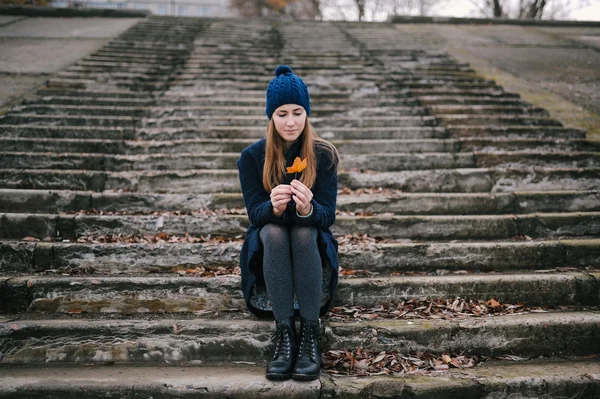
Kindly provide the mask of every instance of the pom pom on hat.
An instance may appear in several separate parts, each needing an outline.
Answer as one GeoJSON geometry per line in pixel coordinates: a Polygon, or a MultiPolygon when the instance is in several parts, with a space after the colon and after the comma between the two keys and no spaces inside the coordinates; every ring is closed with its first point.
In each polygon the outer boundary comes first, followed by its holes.
{"type": "Polygon", "coordinates": [[[279,65],[275,72],[275,77],[269,84],[266,93],[266,114],[270,120],[275,110],[279,107],[286,104],[294,104],[302,106],[306,111],[307,115],[310,115],[310,100],[307,87],[300,77],[294,74],[291,68],[286,65],[279,65]]]}
{"type": "Polygon", "coordinates": [[[292,74],[293,74],[293,72],[291,68],[289,66],[285,65],[281,65],[276,69],[275,74],[276,78],[277,77],[283,74],[285,74],[288,76],[292,74]]]}

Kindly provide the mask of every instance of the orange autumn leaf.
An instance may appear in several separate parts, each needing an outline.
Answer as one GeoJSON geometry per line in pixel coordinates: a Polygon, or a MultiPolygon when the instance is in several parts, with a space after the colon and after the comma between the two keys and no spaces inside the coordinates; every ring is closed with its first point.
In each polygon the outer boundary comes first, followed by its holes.
{"type": "Polygon", "coordinates": [[[303,171],[307,166],[307,159],[302,160],[298,157],[296,157],[291,167],[287,167],[287,173],[299,173],[303,171]]]}
{"type": "Polygon", "coordinates": [[[492,298],[485,304],[493,308],[497,308],[502,306],[498,301],[493,298],[492,298]]]}
{"type": "Polygon", "coordinates": [[[267,0],[267,3],[269,7],[275,10],[279,10],[287,6],[288,2],[287,0],[267,0]]]}

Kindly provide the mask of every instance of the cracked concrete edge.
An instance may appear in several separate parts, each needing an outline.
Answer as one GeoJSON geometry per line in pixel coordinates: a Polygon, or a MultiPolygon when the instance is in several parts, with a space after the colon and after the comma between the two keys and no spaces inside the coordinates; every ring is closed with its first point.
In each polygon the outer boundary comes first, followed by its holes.
{"type": "Polygon", "coordinates": [[[517,76],[501,69],[493,65],[488,61],[476,56],[466,48],[448,46],[447,53],[458,61],[469,63],[478,75],[494,81],[509,92],[519,93],[522,99],[537,107],[543,108],[550,112],[552,118],[564,123],[568,127],[574,127],[587,130],[587,138],[591,140],[600,140],[600,115],[588,110],[565,99],[517,76]]]}
{"type": "Polygon", "coordinates": [[[323,373],[320,379],[309,382],[298,382],[292,381],[272,382],[265,379],[264,368],[249,366],[208,368],[162,367],[105,367],[3,368],[0,377],[0,398],[39,398],[41,394],[48,399],[63,398],[70,394],[82,398],[94,398],[100,395],[106,398],[118,398],[134,389],[136,395],[148,395],[164,398],[168,397],[189,398],[201,396],[205,398],[229,397],[242,398],[303,398],[352,399],[357,398],[463,399],[523,397],[564,398],[569,397],[596,398],[600,391],[600,363],[594,360],[572,361],[532,361],[524,363],[489,362],[475,368],[423,375],[356,377],[340,377],[323,373]]]}

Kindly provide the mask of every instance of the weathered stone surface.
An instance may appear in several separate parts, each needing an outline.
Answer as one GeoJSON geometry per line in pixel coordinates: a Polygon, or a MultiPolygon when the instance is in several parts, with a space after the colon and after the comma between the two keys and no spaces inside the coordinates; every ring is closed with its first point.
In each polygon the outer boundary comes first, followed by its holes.
{"type": "MultiPolygon", "coordinates": [[[[114,313],[130,315],[140,313],[191,313],[205,311],[241,310],[244,306],[238,276],[198,277],[61,277],[30,276],[12,278],[6,281],[4,311],[29,310],[37,312],[109,314],[114,313]]],[[[424,276],[342,279],[333,302],[338,306],[346,305],[374,307],[381,303],[398,302],[409,299],[461,298],[487,300],[494,298],[502,303],[524,303],[529,306],[576,306],[599,305],[600,297],[597,279],[585,273],[557,273],[548,275],[532,274],[503,275],[473,274],[454,276],[424,276]]]]}
{"type": "MultiPolygon", "coordinates": [[[[390,214],[383,214],[375,216],[338,216],[332,230],[336,234],[340,235],[357,233],[389,239],[486,239],[511,238],[521,235],[533,237],[590,236],[596,235],[600,228],[599,221],[600,212],[578,212],[576,213],[554,213],[514,215],[466,215],[462,216],[432,215],[397,216],[390,214]]],[[[150,216],[110,215],[103,216],[89,215],[74,215],[14,214],[0,214],[2,222],[1,238],[18,239],[28,236],[39,238],[56,237],[72,239],[82,236],[92,236],[118,234],[127,235],[155,235],[161,232],[183,236],[187,233],[195,235],[209,235],[242,238],[249,224],[247,216],[241,215],[207,216],[154,215],[150,216]]]]}
{"type": "Polygon", "coordinates": [[[151,364],[203,364],[207,362],[214,364],[236,361],[262,362],[267,356],[268,351],[272,350],[269,337],[272,332],[272,322],[261,322],[246,320],[229,321],[211,320],[165,320],[160,321],[120,320],[105,321],[91,320],[73,320],[69,322],[55,320],[20,322],[9,324],[4,322],[0,326],[2,338],[5,343],[1,363],[7,364],[62,363],[81,362],[99,364],[110,362],[124,363],[143,362],[151,364]],[[37,348],[27,344],[39,340],[35,337],[44,337],[43,343],[37,348]],[[88,341],[82,346],[82,340],[88,341]]]}
{"type": "Polygon", "coordinates": [[[534,242],[431,243],[399,244],[386,244],[351,247],[340,246],[340,259],[342,267],[353,269],[364,269],[383,273],[404,270],[428,270],[437,269],[450,271],[467,270],[496,271],[507,270],[524,270],[530,268],[550,269],[555,267],[598,265],[600,258],[591,255],[596,253],[597,240],[590,240],[584,247],[577,241],[563,242],[556,241],[534,242]]]}
{"type": "MultiPolygon", "coordinates": [[[[578,310],[450,320],[407,319],[353,323],[325,323],[324,348],[423,351],[485,355],[564,356],[597,354],[599,312],[584,307],[600,305],[598,194],[600,190],[598,144],[584,141],[586,131],[563,126],[542,104],[533,105],[493,76],[480,77],[471,65],[452,60],[436,33],[402,34],[387,24],[275,24],[264,21],[193,20],[150,17],[90,57],[50,78],[46,89],[1,119],[0,203],[0,247],[0,304],[7,317],[0,321],[1,363],[59,364],[168,363],[179,365],[221,365],[235,361],[252,362],[263,367],[271,349],[272,322],[257,322],[244,310],[237,267],[241,242],[249,220],[242,214],[211,218],[212,213],[188,211],[243,207],[235,161],[244,147],[265,135],[264,88],[272,71],[264,65],[285,60],[309,83],[313,105],[311,121],[322,136],[334,142],[343,156],[338,180],[344,188],[395,188],[405,192],[339,196],[341,215],[333,229],[337,236],[353,233],[393,240],[386,244],[344,237],[340,249],[340,267],[357,270],[352,278],[342,274],[335,304],[373,306],[409,298],[456,297],[554,307],[575,306],[578,310]],[[235,241],[215,244],[93,244],[56,241],[88,234],[156,234],[160,233],[222,235],[235,241]],[[234,275],[198,278],[199,270],[230,266],[234,275]],[[19,241],[25,235],[60,239],[39,242],[19,241]],[[95,211],[140,213],[144,215],[100,215],[95,211]],[[207,313],[211,319],[192,320],[207,313]],[[92,212],[75,215],[80,208],[92,212]]],[[[497,379],[477,374],[480,368],[460,374],[396,379],[389,377],[345,384],[336,377],[324,377],[306,390],[288,392],[297,396],[426,398],[595,397],[599,390],[594,378],[579,372],[536,374],[525,368],[497,379]]],[[[278,397],[283,391],[247,378],[236,384],[209,379],[141,388],[135,383],[137,396],[278,397]]],[[[21,379],[12,397],[41,393],[67,398],[68,384],[52,383],[29,390],[21,379]]],[[[132,394],[121,386],[103,390],[101,384],[74,394],[119,397],[132,394]]],[[[533,44],[547,39],[545,34],[526,32],[533,44]]],[[[510,44],[519,38],[504,30],[497,35],[510,44]]]]}
{"type": "Polygon", "coordinates": [[[81,127],[59,126],[61,127],[46,125],[41,126],[35,125],[24,125],[0,125],[0,130],[2,133],[3,137],[44,138],[95,138],[99,135],[106,139],[134,139],[134,133],[133,128],[125,128],[121,127],[111,128],[104,127],[100,128],[90,127],[81,127]]]}
{"type": "Polygon", "coordinates": [[[45,191],[0,189],[0,212],[28,212],[33,208],[40,213],[55,213],[69,211],[75,211],[93,208],[91,199],[91,193],[63,191],[45,191]]]}
{"type": "Polygon", "coordinates": [[[587,341],[589,345],[598,335],[597,326],[599,314],[595,313],[541,313],[543,314],[517,315],[510,317],[493,317],[480,320],[470,319],[457,322],[437,320],[389,321],[374,321],[367,323],[329,323],[327,337],[332,340],[331,344],[337,347],[356,347],[360,346],[374,350],[397,350],[402,353],[429,349],[435,352],[450,352],[483,353],[494,356],[504,353],[519,353],[525,355],[545,354],[551,356],[569,353],[573,355],[587,353],[588,348],[580,343],[580,339],[587,341]],[[534,352],[527,352],[534,348],[534,352]]]}
{"type": "Polygon", "coordinates": [[[460,125],[447,126],[448,131],[452,137],[477,137],[483,135],[495,137],[516,138],[514,139],[531,138],[585,138],[585,130],[553,126],[508,126],[488,125],[482,126],[460,125]]]}
{"type": "Polygon", "coordinates": [[[29,290],[29,295],[33,299],[29,310],[40,312],[59,313],[75,313],[79,312],[108,314],[113,313],[125,314],[144,313],[192,313],[207,310],[213,311],[236,310],[243,310],[243,299],[239,285],[239,277],[220,276],[213,278],[203,278],[191,279],[171,277],[167,278],[153,277],[140,278],[132,277],[126,279],[112,278],[75,278],[71,279],[53,278],[35,278],[10,280],[9,284],[16,286],[25,284],[29,290]]]}
{"type": "Polygon", "coordinates": [[[600,252],[594,244],[594,240],[561,240],[561,243],[566,246],[566,251],[565,258],[569,264],[574,265],[581,266],[594,265],[600,258],[600,252]]]}
{"type": "Polygon", "coordinates": [[[537,212],[557,212],[590,211],[596,211],[600,210],[600,191],[568,191],[547,192],[515,192],[516,200],[515,204],[518,213],[537,212]]]}
{"type": "MultiPolygon", "coordinates": [[[[383,213],[390,212],[400,214],[438,214],[442,215],[455,214],[496,214],[513,212],[514,208],[515,196],[510,193],[503,193],[495,195],[480,193],[399,193],[390,195],[380,194],[338,195],[337,200],[337,210],[349,212],[364,212],[383,213]]],[[[545,194],[541,197],[546,198],[545,194]]]]}
{"type": "Polygon", "coordinates": [[[36,243],[28,242],[0,242],[0,273],[5,276],[15,273],[29,273],[33,272],[34,262],[34,252],[36,247],[36,243]]]}
{"type": "MultiPolygon", "coordinates": [[[[1,363],[5,364],[80,363],[102,364],[107,362],[128,363],[144,362],[158,364],[166,362],[177,365],[193,364],[208,365],[247,361],[263,364],[272,349],[269,338],[273,330],[273,322],[259,322],[252,320],[165,320],[158,321],[118,320],[105,321],[75,320],[66,321],[56,320],[16,320],[9,323],[0,323],[0,334],[4,343],[1,363]]],[[[324,328],[323,349],[338,348],[355,349],[359,346],[371,350],[396,350],[404,354],[429,348],[433,353],[483,353],[494,356],[515,352],[533,356],[569,354],[585,354],[598,349],[598,314],[589,312],[558,313],[491,317],[478,320],[469,319],[457,322],[442,320],[413,320],[410,325],[407,320],[353,323],[327,323],[324,328]]]]}
{"type": "Polygon", "coordinates": [[[345,279],[336,293],[335,305],[375,306],[380,303],[401,301],[403,299],[418,298],[455,297],[487,299],[494,298],[502,303],[525,303],[529,306],[556,306],[570,304],[597,305],[598,282],[587,274],[573,273],[541,275],[520,273],[514,275],[472,274],[461,276],[392,277],[361,279],[345,279]]]}
{"type": "Polygon", "coordinates": [[[518,216],[519,231],[526,235],[531,236],[558,237],[563,236],[597,236],[600,232],[600,212],[588,212],[586,213],[548,213],[518,216]]]}
{"type": "MultiPolygon", "coordinates": [[[[342,268],[364,270],[382,274],[417,270],[424,271],[439,270],[440,274],[451,272],[472,271],[550,270],[561,267],[583,267],[600,265],[600,241],[596,239],[588,240],[573,240],[508,242],[420,243],[383,244],[358,246],[341,244],[339,257],[342,268]]],[[[96,275],[120,275],[166,273],[173,274],[181,270],[198,267],[237,267],[241,242],[214,244],[130,244],[123,245],[58,243],[30,243],[5,241],[1,246],[0,261],[6,273],[28,273],[55,270],[62,273],[85,272],[93,271],[96,275]]]]}
{"type": "Polygon", "coordinates": [[[7,398],[34,398],[42,392],[48,399],[61,399],[74,392],[76,386],[78,397],[86,399],[101,395],[109,399],[120,398],[131,393],[131,386],[135,385],[139,395],[166,398],[195,398],[200,395],[206,398],[219,398],[225,396],[236,399],[273,398],[281,397],[298,398],[345,398],[352,399],[365,398],[462,399],[505,398],[509,396],[563,398],[577,396],[586,399],[591,399],[599,387],[597,381],[586,375],[597,375],[598,362],[586,361],[534,361],[517,365],[490,361],[475,369],[459,370],[428,375],[379,376],[370,378],[321,375],[320,379],[310,383],[289,381],[279,382],[270,382],[264,378],[263,367],[244,366],[216,368],[190,367],[156,367],[152,368],[127,366],[111,367],[63,368],[19,368],[4,370],[0,394],[7,398]],[[86,389],[79,389],[80,383],[86,389]]]}
{"type": "Polygon", "coordinates": [[[0,214],[0,238],[13,238],[22,239],[27,237],[48,238],[55,238],[57,235],[57,227],[59,220],[58,216],[48,215],[20,214],[0,214]]]}
{"type": "MultiPolygon", "coordinates": [[[[104,275],[121,275],[163,273],[174,273],[198,267],[216,268],[220,266],[231,267],[238,266],[241,245],[238,241],[233,243],[211,244],[151,244],[147,245],[137,244],[121,245],[99,244],[95,245],[77,244],[55,244],[53,249],[54,253],[54,262],[50,268],[54,269],[75,270],[86,270],[91,269],[95,274],[104,275]]],[[[36,264],[38,270],[42,269],[36,264]]]]}

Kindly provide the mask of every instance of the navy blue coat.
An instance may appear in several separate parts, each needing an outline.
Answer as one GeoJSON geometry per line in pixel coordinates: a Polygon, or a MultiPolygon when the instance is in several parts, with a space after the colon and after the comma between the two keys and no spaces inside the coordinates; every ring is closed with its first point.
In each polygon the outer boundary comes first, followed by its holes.
{"type": "MultiPolygon", "coordinates": [[[[299,218],[296,213],[295,204],[292,200],[283,215],[279,217],[273,215],[270,194],[264,188],[262,183],[265,155],[266,139],[263,138],[242,151],[237,163],[242,191],[250,223],[241,252],[240,260],[242,289],[248,309],[258,317],[274,317],[271,311],[258,308],[252,304],[251,297],[257,293],[257,286],[264,287],[264,280],[262,270],[262,257],[263,249],[259,234],[261,228],[270,223],[286,225],[311,225],[318,229],[318,245],[325,273],[330,272],[325,280],[324,292],[328,291],[329,296],[322,299],[320,313],[322,317],[328,309],[336,289],[338,278],[338,244],[330,229],[335,221],[337,190],[337,164],[333,165],[328,151],[317,146],[315,152],[317,163],[317,176],[312,188],[313,196],[312,202],[313,210],[312,215],[306,218],[299,218]]],[[[286,165],[291,166],[295,158],[299,156],[301,144],[299,139],[285,153],[286,165]]],[[[294,174],[286,174],[282,183],[289,184],[294,178],[294,174]]]]}

